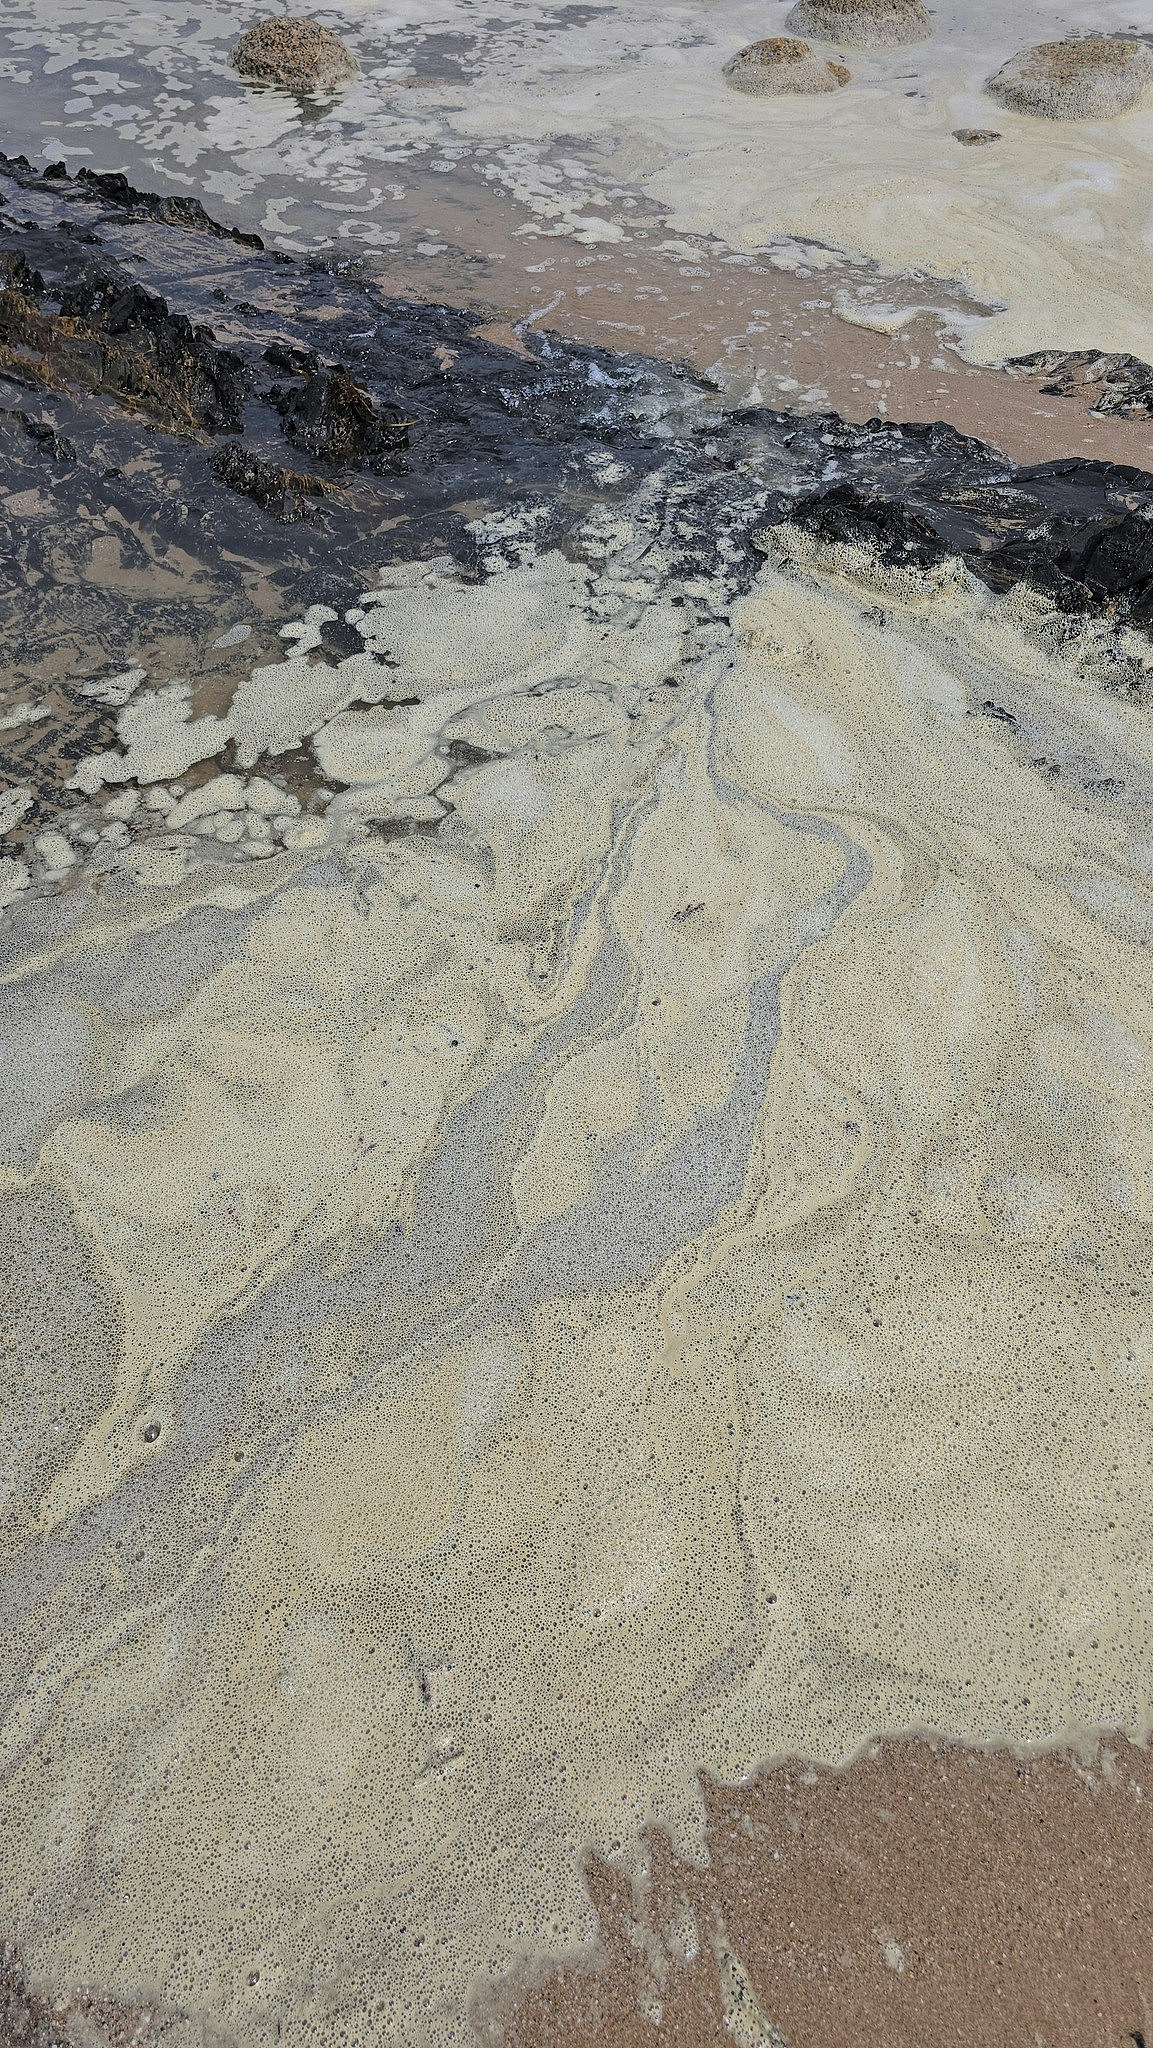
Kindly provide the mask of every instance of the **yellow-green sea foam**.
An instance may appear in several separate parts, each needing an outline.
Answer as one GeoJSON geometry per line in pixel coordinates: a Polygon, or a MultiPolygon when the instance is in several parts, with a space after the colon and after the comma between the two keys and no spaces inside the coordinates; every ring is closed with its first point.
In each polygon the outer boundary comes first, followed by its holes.
{"type": "Polygon", "coordinates": [[[314,662],[284,709],[340,783],[321,846],[48,903],[42,943],[9,964],[0,1014],[10,1059],[0,1251],[8,1261],[4,1777],[0,1917],[46,1980],[156,1992],[183,2012],[178,2041],[446,2044],[466,2037],[470,1988],[511,1961],[585,1936],[582,1845],[621,1850],[645,1817],[694,1839],[698,1767],[735,1775],[784,1750],[837,1759],[875,1731],[927,1726],[963,1737],[1043,1741],[1084,1726],[1148,1724],[1153,1055],[1153,738],[1143,703],[1099,689],[1060,645],[1064,629],[1028,597],[996,601],[961,577],[896,592],[783,536],[728,627],[699,623],[622,531],[596,564],[532,554],[477,587],[428,570],[386,576],[368,612],[401,710],[383,711],[314,662]],[[374,829],[441,789],[435,832],[374,829]],[[469,744],[443,788],[448,740],[469,744]]]}

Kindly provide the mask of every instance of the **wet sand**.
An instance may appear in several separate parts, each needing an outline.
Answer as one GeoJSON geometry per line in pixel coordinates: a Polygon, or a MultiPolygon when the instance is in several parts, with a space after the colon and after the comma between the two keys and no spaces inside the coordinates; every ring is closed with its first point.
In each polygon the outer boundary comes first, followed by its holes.
{"type": "Polygon", "coordinates": [[[1058,0],[1021,0],[1010,21],[990,0],[939,0],[930,34],[906,48],[843,50],[852,81],[818,108],[801,98],[762,102],[730,90],[724,68],[737,49],[782,27],[788,1],[674,0],[657,16],[624,0],[589,7],[504,0],[479,23],[462,0],[439,0],[429,11],[349,5],[332,13],[360,68],[346,94],[314,102],[245,87],[228,60],[239,24],[227,8],[161,0],[132,23],[99,21],[84,0],[18,0],[0,31],[0,64],[12,98],[9,142],[38,155],[126,170],[135,181],[196,193],[227,218],[299,250],[326,244],[376,259],[410,239],[435,278],[444,210],[456,203],[460,226],[447,240],[484,258],[485,241],[468,226],[469,197],[489,185],[510,201],[523,234],[621,250],[652,208],[672,234],[750,254],[789,237],[846,251],[892,277],[919,272],[957,281],[988,311],[966,335],[966,352],[987,361],[1041,347],[1142,351],[1147,331],[1148,251],[1143,236],[1153,130],[1146,107],[1109,121],[1041,122],[1002,106],[985,91],[990,77],[1019,45],[1069,30],[1147,34],[1152,24],[1114,0],[1084,0],[1073,18],[1058,0]],[[957,133],[983,131],[991,140],[968,148],[957,133]]]}
{"type": "MultiPolygon", "coordinates": [[[[1006,35],[996,11],[941,9],[932,37],[905,50],[853,53],[857,79],[838,110],[750,102],[724,87],[721,60],[754,18],[748,7],[676,8],[662,28],[620,5],[523,15],[510,3],[483,31],[450,0],[429,20],[357,14],[341,23],[362,63],[350,93],[313,101],[240,83],[229,61],[229,20],[213,10],[163,32],[164,9],[121,36],[101,28],[75,0],[49,23],[36,0],[23,0],[0,39],[14,116],[7,140],[37,155],[124,169],[139,183],[198,192],[226,220],[263,231],[272,244],[364,264],[385,290],[476,309],[488,332],[511,341],[524,327],[682,362],[714,380],[728,401],[912,421],[944,418],[1026,463],[1072,454],[1141,466],[1153,459],[1150,420],[1101,416],[1086,397],[1042,391],[1043,378],[980,365],[1029,346],[1120,346],[1109,320],[1148,265],[1138,236],[1127,272],[1120,263],[1152,130],[1141,111],[1111,125],[1030,122],[984,95],[982,81],[1006,35]],[[1048,248],[1052,285],[1039,315],[1037,268],[1048,248]],[[958,139],[974,132],[993,138],[974,148],[958,139]],[[1018,315],[1018,286],[1033,310],[1018,315]],[[791,213],[792,185],[807,195],[791,213]]],[[[1031,0],[1027,20],[1039,29],[1049,10],[1031,0]]]]}
{"type": "MultiPolygon", "coordinates": [[[[472,2013],[476,2039],[497,2048],[753,2048],[842,2048],[852,2040],[878,2048],[1021,2048],[1140,2048],[1153,2030],[1153,1910],[1145,1877],[1153,1847],[1153,1771],[1148,1752],[1118,1740],[1068,1753],[997,1754],[921,1738],[879,1743],[842,1772],[782,1762],[737,1788],[701,1780],[707,1818],[702,1858],[687,1861],[658,1831],[645,1831],[623,1865],[591,1858],[585,1875],[597,1929],[595,1942],[573,1962],[477,1994],[472,2013]]],[[[7,2048],[165,2048],[179,2033],[179,2016],[156,2006],[134,2009],[91,1989],[31,1986],[16,1950],[0,1958],[0,2029],[7,2048]]]]}
{"type": "Polygon", "coordinates": [[[1095,415],[1093,391],[1077,396],[1044,391],[1040,374],[972,364],[959,352],[956,329],[931,312],[894,316],[890,309],[944,296],[927,280],[877,280],[829,252],[827,264],[800,274],[702,242],[672,242],[654,230],[652,248],[635,232],[624,249],[589,251],[567,242],[498,244],[465,280],[449,266],[432,282],[419,264],[391,265],[376,278],[386,292],[486,308],[478,332],[510,343],[527,330],[682,362],[713,381],[729,403],[778,405],[803,414],[832,409],[848,420],[889,419],[908,422],[942,419],[1025,464],[1074,455],[1146,468],[1153,462],[1153,421],[1095,415]],[[898,321],[896,333],[877,331],[898,321]]]}
{"type": "Polygon", "coordinates": [[[1153,1909],[1146,1877],[1153,1846],[1153,1766],[1147,1751],[1116,1741],[1077,1756],[992,1754],[924,1740],[880,1744],[841,1773],[781,1763],[740,1788],[701,1783],[708,1818],[704,1862],[679,1859],[660,1835],[646,1833],[630,1870],[593,1860],[587,1878],[597,1917],[598,1948],[579,1962],[477,2009],[480,2038],[511,2048],[645,2048],[654,2041],[676,2048],[843,2048],[858,2041],[872,2048],[1034,2048],[1137,2048],[1153,2029],[1153,1909]]]}

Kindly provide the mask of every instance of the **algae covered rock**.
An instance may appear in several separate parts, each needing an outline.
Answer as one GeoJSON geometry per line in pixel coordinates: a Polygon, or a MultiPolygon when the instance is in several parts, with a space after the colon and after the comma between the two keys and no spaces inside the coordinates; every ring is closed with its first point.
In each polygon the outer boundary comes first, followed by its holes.
{"type": "Polygon", "coordinates": [[[848,83],[850,75],[846,68],[814,53],[807,43],[794,37],[773,37],[753,43],[740,51],[725,65],[725,78],[734,89],[751,95],[818,94],[835,90],[848,83]]]}
{"type": "Polygon", "coordinates": [[[802,34],[837,43],[865,47],[891,46],[920,40],[929,34],[932,22],[921,0],[799,0],[786,19],[785,26],[802,34]]]}
{"type": "Polygon", "coordinates": [[[358,66],[336,32],[307,17],[271,16],[256,22],[240,39],[232,51],[232,64],[242,76],[255,82],[277,85],[289,91],[307,94],[336,88],[354,75],[358,66]]]}
{"type": "Polygon", "coordinates": [[[1119,37],[1087,36],[1065,39],[1026,48],[1008,61],[988,82],[986,90],[1004,105],[1015,111],[1051,119],[1107,119],[1133,108],[1143,100],[1153,79],[1153,52],[1143,43],[1119,37]]]}

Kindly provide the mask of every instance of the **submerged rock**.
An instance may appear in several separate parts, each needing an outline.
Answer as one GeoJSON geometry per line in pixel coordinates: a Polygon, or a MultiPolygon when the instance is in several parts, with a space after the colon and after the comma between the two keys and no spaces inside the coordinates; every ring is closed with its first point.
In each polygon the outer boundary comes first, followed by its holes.
{"type": "Polygon", "coordinates": [[[1036,45],[1022,51],[1008,61],[987,83],[987,92],[1012,110],[1051,119],[1109,119],[1140,104],[1153,80],[1153,52],[1144,43],[1116,37],[1086,36],[1036,45]]]}
{"type": "Polygon", "coordinates": [[[725,66],[726,80],[737,90],[751,95],[818,94],[838,89],[848,83],[850,74],[844,66],[819,56],[802,40],[784,36],[763,39],[739,51],[725,66]]]}
{"type": "Polygon", "coordinates": [[[932,22],[921,0],[798,0],[785,22],[786,27],[830,41],[863,47],[895,45],[918,41],[929,34],[932,22]]]}
{"type": "Polygon", "coordinates": [[[331,90],[354,75],[357,67],[354,59],[336,32],[307,17],[271,16],[256,23],[241,38],[232,51],[233,66],[244,78],[301,93],[331,90]]]}
{"type": "Polygon", "coordinates": [[[326,486],[317,478],[300,474],[265,460],[236,441],[229,441],[211,457],[213,473],[231,489],[249,498],[284,524],[308,517],[307,496],[323,496],[326,486]]]}

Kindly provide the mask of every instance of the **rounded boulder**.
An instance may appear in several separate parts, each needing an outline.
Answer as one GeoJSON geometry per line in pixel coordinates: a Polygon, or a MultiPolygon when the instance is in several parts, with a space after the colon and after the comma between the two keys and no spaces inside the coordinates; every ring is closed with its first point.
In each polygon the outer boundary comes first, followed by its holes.
{"type": "Polygon", "coordinates": [[[988,82],[986,90],[1003,105],[1017,112],[1055,120],[1107,119],[1136,107],[1145,97],[1153,81],[1153,51],[1144,43],[1117,37],[1085,36],[1031,46],[1015,55],[988,82]]]}
{"type": "Polygon", "coordinates": [[[234,46],[231,55],[234,68],[246,79],[304,94],[334,90],[354,75],[358,66],[336,32],[307,17],[271,16],[254,23],[234,46]]]}
{"type": "Polygon", "coordinates": [[[863,47],[883,47],[910,43],[926,38],[931,28],[930,18],[922,0],[798,0],[785,21],[786,28],[839,44],[863,47]]]}
{"type": "Polygon", "coordinates": [[[814,53],[806,42],[792,37],[772,37],[754,43],[739,51],[724,67],[725,78],[734,89],[750,95],[819,94],[835,90],[848,83],[850,75],[846,68],[814,53]]]}

